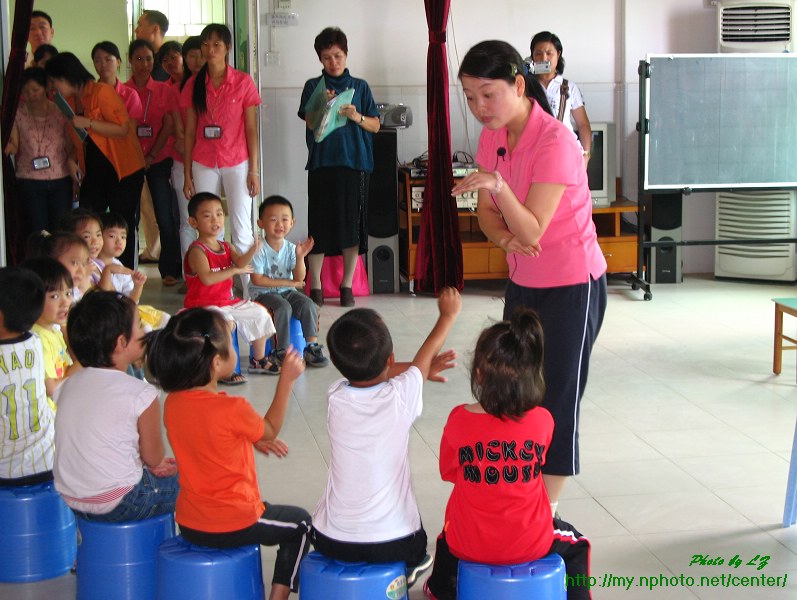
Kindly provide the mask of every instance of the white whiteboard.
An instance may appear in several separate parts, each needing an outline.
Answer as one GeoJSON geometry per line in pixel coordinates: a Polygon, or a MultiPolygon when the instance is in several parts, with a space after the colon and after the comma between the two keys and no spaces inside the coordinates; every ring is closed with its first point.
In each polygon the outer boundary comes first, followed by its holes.
{"type": "Polygon", "coordinates": [[[797,187],[797,54],[685,54],[681,55],[647,55],[651,75],[645,80],[646,105],[644,118],[648,120],[649,131],[644,140],[644,190],[770,188],[797,187]]]}

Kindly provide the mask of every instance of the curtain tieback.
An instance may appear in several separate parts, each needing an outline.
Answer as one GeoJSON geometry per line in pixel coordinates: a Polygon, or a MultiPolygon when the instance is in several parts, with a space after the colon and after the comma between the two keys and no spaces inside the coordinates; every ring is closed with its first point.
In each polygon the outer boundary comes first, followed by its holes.
{"type": "Polygon", "coordinates": [[[429,43],[444,44],[446,43],[446,30],[438,31],[433,31],[429,30],[429,43]]]}

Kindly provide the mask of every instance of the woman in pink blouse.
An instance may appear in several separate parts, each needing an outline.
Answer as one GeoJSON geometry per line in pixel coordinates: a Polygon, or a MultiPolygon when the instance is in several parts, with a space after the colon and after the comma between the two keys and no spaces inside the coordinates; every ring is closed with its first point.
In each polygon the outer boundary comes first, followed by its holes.
{"type": "MultiPolygon", "coordinates": [[[[227,60],[232,41],[230,30],[223,24],[210,24],[201,32],[202,52],[207,62],[186,84],[181,93],[181,107],[186,109],[184,160],[185,177],[184,196],[189,199],[197,192],[210,192],[219,196],[223,182],[228,207],[232,242],[241,253],[247,252],[254,242],[251,220],[252,198],[258,195],[260,190],[257,112],[261,100],[252,78],[248,75],[229,66],[227,60]]],[[[241,275],[244,297],[248,296],[248,275],[241,275]]]]}
{"type": "Polygon", "coordinates": [[[27,220],[27,231],[56,230],[62,214],[70,210],[73,193],[73,182],[78,170],[70,137],[66,133],[67,121],[47,95],[47,83],[45,71],[37,66],[23,71],[21,82],[21,97],[15,121],[4,153],[15,156],[18,196],[27,220]]]}
{"type": "Polygon", "coordinates": [[[174,202],[170,178],[173,161],[166,143],[174,130],[172,111],[173,105],[173,95],[169,85],[155,80],[151,77],[154,66],[155,55],[153,45],[147,40],[137,39],[130,43],[128,55],[133,75],[124,85],[136,91],[143,107],[143,116],[137,127],[137,134],[146,162],[145,176],[151,194],[157,222],[160,233],[161,249],[158,265],[164,285],[175,285],[182,277],[181,255],[178,233],[178,222],[173,208],[174,202]]]}

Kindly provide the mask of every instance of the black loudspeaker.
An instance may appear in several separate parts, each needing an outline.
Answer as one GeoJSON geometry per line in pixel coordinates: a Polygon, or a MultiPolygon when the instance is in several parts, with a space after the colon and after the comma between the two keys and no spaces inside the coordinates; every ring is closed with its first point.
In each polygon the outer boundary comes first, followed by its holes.
{"type": "MultiPolygon", "coordinates": [[[[680,192],[673,193],[652,195],[650,237],[651,241],[656,242],[672,241],[679,242],[683,241],[682,222],[682,196],[680,192]]],[[[682,268],[682,247],[675,245],[670,246],[658,246],[651,249],[650,257],[651,283],[679,283],[683,281],[682,268]]]]}
{"type": "Polygon", "coordinates": [[[398,208],[397,129],[382,129],[373,136],[373,149],[374,169],[371,175],[369,185],[367,220],[368,235],[379,238],[386,238],[398,234],[399,227],[398,208]]]}
{"type": "Polygon", "coordinates": [[[368,264],[368,272],[369,286],[372,294],[387,293],[398,293],[399,289],[398,250],[398,236],[392,236],[388,238],[376,238],[369,235],[368,264]]]}
{"type": "Polygon", "coordinates": [[[367,263],[369,283],[371,293],[395,293],[399,292],[398,245],[399,220],[398,215],[398,186],[397,131],[393,129],[382,129],[375,134],[373,147],[374,169],[370,177],[368,202],[367,223],[369,233],[367,263]]]}

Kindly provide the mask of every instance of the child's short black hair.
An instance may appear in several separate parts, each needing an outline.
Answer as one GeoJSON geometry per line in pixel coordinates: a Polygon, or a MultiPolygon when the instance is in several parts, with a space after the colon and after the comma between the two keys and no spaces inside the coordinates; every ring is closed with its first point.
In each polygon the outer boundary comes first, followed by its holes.
{"type": "Polygon", "coordinates": [[[30,330],[41,315],[44,307],[45,289],[40,277],[31,270],[19,267],[6,267],[0,269],[0,313],[2,313],[5,328],[10,331],[21,334],[30,330]]]}
{"type": "Polygon", "coordinates": [[[43,282],[45,292],[59,291],[62,286],[70,290],[73,288],[73,281],[70,272],[56,259],[49,257],[34,257],[24,261],[20,266],[30,270],[37,274],[43,282]]]}
{"type": "Polygon", "coordinates": [[[129,228],[127,222],[120,213],[107,212],[100,215],[101,227],[104,232],[108,228],[116,228],[123,229],[127,232],[129,232],[129,228]]]}
{"type": "Polygon", "coordinates": [[[83,207],[78,207],[64,214],[61,218],[59,223],[62,230],[75,233],[86,223],[93,220],[102,228],[102,221],[99,215],[88,209],[83,207]]]}
{"type": "Polygon", "coordinates": [[[164,329],[154,331],[147,336],[147,366],[150,373],[164,391],[169,392],[191,389],[209,384],[211,377],[211,367],[213,359],[218,353],[223,359],[229,358],[229,343],[231,332],[223,315],[217,311],[201,308],[192,308],[181,312],[171,318],[164,329]]]}
{"type": "Polygon", "coordinates": [[[271,195],[263,200],[259,208],[258,213],[258,217],[262,219],[264,210],[268,207],[274,205],[278,205],[287,206],[291,212],[291,216],[295,215],[291,202],[284,197],[279,195],[271,195]]]}
{"type": "Polygon", "coordinates": [[[215,194],[208,192],[198,192],[189,200],[187,210],[188,216],[191,217],[196,218],[196,214],[200,205],[205,202],[210,201],[216,201],[221,203],[221,199],[215,194]]]}
{"type": "Polygon", "coordinates": [[[56,55],[59,53],[57,48],[50,44],[42,44],[34,51],[33,56],[34,62],[37,63],[42,60],[45,56],[49,55],[51,57],[56,55]]]}
{"type": "Polygon", "coordinates": [[[75,245],[83,246],[88,253],[88,245],[82,238],[72,231],[58,231],[52,234],[45,231],[36,233],[32,233],[27,240],[27,250],[28,255],[34,257],[45,256],[57,259],[75,245]]]}
{"type": "Polygon", "coordinates": [[[357,308],[345,313],[334,322],[327,332],[327,342],[332,362],[342,375],[352,382],[369,381],[383,372],[393,351],[393,344],[389,330],[377,312],[367,308],[357,308]]]}
{"type": "Polygon", "coordinates": [[[85,367],[106,368],[113,368],[113,354],[120,334],[129,340],[132,336],[134,320],[139,318],[135,302],[126,296],[115,292],[91,290],[70,311],[67,323],[70,346],[78,361],[85,367]]]}
{"type": "Polygon", "coordinates": [[[498,322],[482,331],[475,347],[471,372],[471,389],[474,397],[488,414],[501,418],[519,419],[529,410],[541,404],[545,396],[543,327],[535,311],[529,308],[517,308],[509,320],[498,322]]]}

